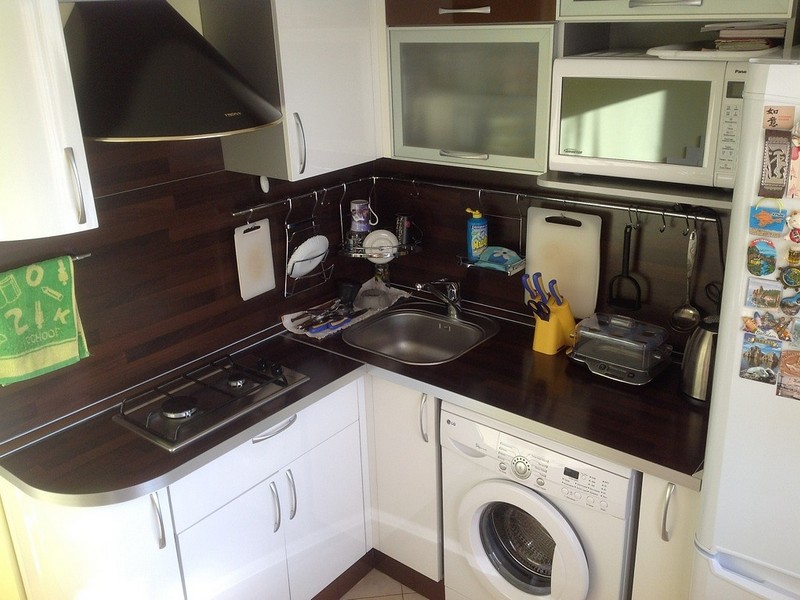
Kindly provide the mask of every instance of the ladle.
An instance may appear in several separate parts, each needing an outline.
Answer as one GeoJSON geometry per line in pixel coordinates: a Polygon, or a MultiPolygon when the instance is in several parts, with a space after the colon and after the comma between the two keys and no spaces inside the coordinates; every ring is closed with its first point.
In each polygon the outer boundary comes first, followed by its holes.
{"type": "Polygon", "coordinates": [[[691,304],[691,284],[695,263],[697,247],[697,228],[690,231],[687,250],[687,273],[686,296],[684,304],[676,308],[672,313],[670,321],[672,328],[680,332],[687,332],[692,330],[700,323],[701,317],[699,310],[691,304]]]}

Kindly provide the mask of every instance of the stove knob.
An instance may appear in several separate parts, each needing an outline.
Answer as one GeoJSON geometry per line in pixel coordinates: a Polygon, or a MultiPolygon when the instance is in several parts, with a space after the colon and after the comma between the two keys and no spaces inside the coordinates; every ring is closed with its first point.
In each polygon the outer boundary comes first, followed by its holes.
{"type": "Polygon", "coordinates": [[[271,375],[273,377],[278,378],[283,376],[283,367],[278,363],[262,358],[260,358],[257,365],[259,371],[263,373],[271,375]]]}

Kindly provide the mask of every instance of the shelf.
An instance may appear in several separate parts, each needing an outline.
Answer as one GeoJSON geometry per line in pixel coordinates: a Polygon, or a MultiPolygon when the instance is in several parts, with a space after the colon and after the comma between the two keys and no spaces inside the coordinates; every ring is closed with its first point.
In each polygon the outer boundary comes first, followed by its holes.
{"type": "Polygon", "coordinates": [[[380,246],[378,252],[372,251],[368,252],[361,249],[349,250],[342,248],[339,253],[342,256],[353,258],[362,258],[378,260],[386,259],[390,260],[397,257],[417,253],[421,251],[420,245],[416,243],[393,246],[380,246]]]}
{"type": "Polygon", "coordinates": [[[525,257],[515,262],[503,265],[478,261],[471,261],[467,258],[462,256],[458,256],[459,266],[463,266],[469,268],[477,268],[489,271],[492,271],[504,273],[509,276],[515,275],[525,269],[526,263],[525,257]]]}

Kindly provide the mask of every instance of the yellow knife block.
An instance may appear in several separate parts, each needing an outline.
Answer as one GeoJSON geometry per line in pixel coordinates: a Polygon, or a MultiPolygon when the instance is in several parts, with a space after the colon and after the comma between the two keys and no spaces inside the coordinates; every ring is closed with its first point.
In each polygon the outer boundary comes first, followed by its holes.
{"type": "Polygon", "coordinates": [[[560,306],[551,299],[548,305],[550,309],[549,320],[544,320],[537,316],[535,320],[535,325],[532,349],[537,352],[553,356],[572,343],[576,322],[568,302],[565,298],[560,306]]]}

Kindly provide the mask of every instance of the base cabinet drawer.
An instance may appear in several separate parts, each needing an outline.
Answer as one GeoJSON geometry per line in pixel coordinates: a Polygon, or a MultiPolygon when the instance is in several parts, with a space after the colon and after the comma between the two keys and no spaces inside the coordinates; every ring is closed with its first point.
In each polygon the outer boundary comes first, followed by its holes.
{"type": "Polygon", "coordinates": [[[643,19],[666,16],[675,19],[760,19],[769,18],[786,19],[791,17],[793,0],[714,0],[559,0],[558,15],[559,20],[581,19],[610,20],[643,19]]]}
{"type": "Polygon", "coordinates": [[[529,0],[522,2],[514,0],[386,0],[385,5],[387,26],[396,26],[481,24],[517,23],[551,21],[555,18],[555,0],[529,0]]]}

